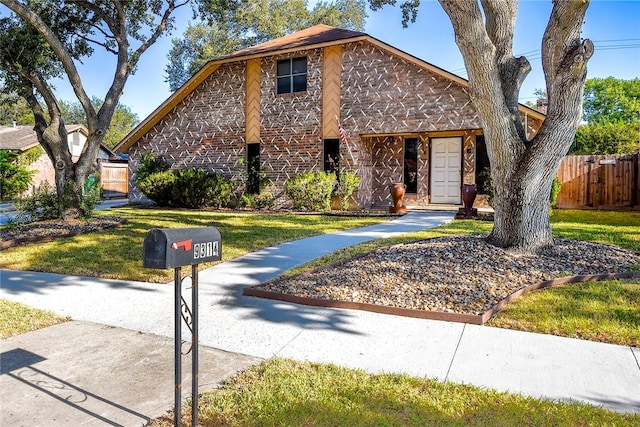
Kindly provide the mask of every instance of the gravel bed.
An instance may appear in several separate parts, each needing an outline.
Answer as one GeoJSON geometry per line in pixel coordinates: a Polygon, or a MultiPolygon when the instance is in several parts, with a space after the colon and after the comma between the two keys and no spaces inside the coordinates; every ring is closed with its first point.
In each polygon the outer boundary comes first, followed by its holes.
{"type": "Polygon", "coordinates": [[[459,235],[432,239],[380,249],[336,265],[267,283],[257,288],[267,291],[317,299],[348,301],[414,309],[479,315],[519,289],[551,279],[566,276],[625,272],[640,261],[639,253],[607,245],[562,239],[555,239],[555,248],[538,255],[529,255],[512,252],[487,244],[482,236],[459,235]]]}

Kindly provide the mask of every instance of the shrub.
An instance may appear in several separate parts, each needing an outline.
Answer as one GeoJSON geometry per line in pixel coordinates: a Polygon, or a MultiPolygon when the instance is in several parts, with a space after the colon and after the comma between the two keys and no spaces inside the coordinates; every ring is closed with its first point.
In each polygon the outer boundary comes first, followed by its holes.
{"type": "Polygon", "coordinates": [[[192,168],[183,170],[173,170],[176,177],[175,185],[177,186],[174,190],[179,197],[181,207],[196,208],[206,206],[212,206],[218,208],[225,206],[230,202],[232,188],[232,184],[222,175],[207,171],[192,168]]]}
{"type": "Polygon", "coordinates": [[[550,205],[552,206],[556,206],[557,202],[558,194],[559,194],[561,190],[562,184],[560,180],[557,176],[554,176],[550,195],[550,205]]]}
{"type": "Polygon", "coordinates": [[[96,173],[88,177],[85,182],[81,202],[81,207],[83,218],[90,218],[97,205],[100,203],[103,191],[100,181],[100,174],[96,173]]]}
{"type": "Polygon", "coordinates": [[[341,204],[342,210],[348,210],[350,203],[350,199],[354,192],[360,184],[361,180],[355,173],[351,172],[348,172],[339,174],[339,179],[334,188],[333,195],[339,197],[341,204]]]}
{"type": "Polygon", "coordinates": [[[145,195],[149,199],[156,203],[158,206],[169,207],[175,207],[173,189],[176,178],[174,173],[169,170],[158,172],[150,174],[141,180],[138,184],[141,190],[145,195]]]}
{"type": "Polygon", "coordinates": [[[150,174],[138,183],[145,196],[160,206],[173,207],[199,208],[206,206],[211,206],[219,208],[225,206],[230,202],[232,185],[224,176],[203,170],[191,168],[183,170],[167,170],[150,174]]]}
{"type": "Polygon", "coordinates": [[[317,211],[329,211],[331,208],[331,198],[334,188],[336,177],[334,173],[314,172],[309,172],[299,174],[290,179],[285,182],[285,190],[287,195],[292,199],[294,209],[317,211]]]}
{"type": "Polygon", "coordinates": [[[135,179],[136,183],[140,183],[142,181],[150,175],[168,170],[169,170],[170,166],[165,160],[160,157],[156,158],[149,152],[142,153],[140,160],[140,165],[136,171],[134,179],[135,179]]]}
{"type": "Polygon", "coordinates": [[[272,209],[275,203],[275,197],[271,191],[267,190],[263,190],[258,194],[243,194],[241,197],[241,206],[253,208],[259,210],[268,209],[272,209]]]}
{"type": "MultiPolygon", "coordinates": [[[[19,198],[14,205],[17,211],[17,220],[24,222],[39,221],[58,218],[61,216],[61,211],[73,206],[74,191],[72,183],[68,182],[64,184],[64,191],[62,195],[62,204],[60,207],[57,190],[46,181],[39,186],[34,188],[30,196],[19,198]]],[[[87,178],[80,200],[80,213],[83,218],[87,219],[91,217],[96,207],[101,201],[102,189],[100,183],[99,174],[94,174],[87,178]]]]}
{"type": "Polygon", "coordinates": [[[55,189],[47,182],[33,189],[33,193],[29,196],[18,199],[14,205],[17,211],[17,220],[25,222],[46,220],[60,217],[60,209],[58,203],[58,196],[55,189]]]}
{"type": "Polygon", "coordinates": [[[633,153],[640,149],[640,144],[638,138],[640,130],[640,122],[611,121],[603,120],[601,121],[582,126],[577,130],[572,148],[570,153],[580,155],[605,154],[620,154],[633,153]]]}
{"type": "Polygon", "coordinates": [[[9,150],[0,150],[0,199],[7,200],[15,198],[28,189],[35,171],[28,170],[26,166],[21,164],[19,156],[16,152],[9,150]]]}

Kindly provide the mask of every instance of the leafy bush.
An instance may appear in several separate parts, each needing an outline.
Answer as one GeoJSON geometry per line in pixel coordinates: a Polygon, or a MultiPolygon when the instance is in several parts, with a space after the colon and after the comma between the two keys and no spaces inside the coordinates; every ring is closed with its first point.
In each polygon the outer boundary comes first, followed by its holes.
{"type": "Polygon", "coordinates": [[[559,194],[561,190],[562,184],[560,180],[557,176],[554,176],[550,195],[550,205],[554,207],[557,203],[558,194],[559,194]]]}
{"type": "Polygon", "coordinates": [[[88,218],[92,216],[93,212],[102,199],[103,190],[101,185],[100,174],[96,173],[88,177],[85,182],[80,206],[81,208],[83,217],[88,218]]]}
{"type": "Polygon", "coordinates": [[[571,153],[576,155],[619,154],[635,153],[640,148],[640,144],[638,137],[640,130],[640,122],[608,121],[605,120],[580,127],[577,131],[571,153]]]}
{"type": "Polygon", "coordinates": [[[140,165],[136,171],[134,179],[135,179],[136,183],[140,183],[142,181],[150,175],[168,170],[170,166],[165,160],[160,157],[156,158],[150,152],[146,152],[141,155],[140,161],[140,165]]]}
{"type": "Polygon", "coordinates": [[[272,209],[275,203],[275,197],[271,191],[267,190],[263,190],[258,194],[243,194],[241,197],[241,206],[253,208],[259,210],[268,209],[272,209]]]}
{"type": "MultiPolygon", "coordinates": [[[[50,219],[60,218],[61,214],[61,209],[64,210],[73,206],[74,191],[72,183],[65,183],[61,207],[59,204],[59,198],[56,189],[46,181],[39,186],[33,189],[33,193],[29,196],[17,199],[14,205],[17,211],[17,219],[24,222],[39,221],[50,219]]],[[[96,207],[101,201],[102,190],[98,173],[87,178],[83,191],[80,197],[80,214],[86,219],[91,217],[96,207]]]]}
{"type": "Polygon", "coordinates": [[[18,154],[17,161],[18,165],[27,167],[39,159],[44,153],[44,150],[40,144],[18,154]]]}
{"type": "Polygon", "coordinates": [[[176,177],[173,171],[167,170],[165,171],[152,173],[141,180],[138,184],[141,190],[146,197],[154,202],[159,206],[175,206],[174,199],[173,189],[175,186],[176,177]]]}
{"type": "Polygon", "coordinates": [[[314,211],[329,211],[331,208],[331,198],[334,188],[336,177],[334,173],[316,172],[308,172],[299,174],[290,179],[286,180],[285,185],[286,194],[292,199],[294,209],[314,211]]]}
{"type": "Polygon", "coordinates": [[[31,195],[23,198],[19,198],[14,205],[17,211],[17,220],[27,222],[58,218],[60,217],[60,209],[58,203],[58,196],[56,190],[47,181],[39,186],[34,188],[31,195]]]}
{"type": "Polygon", "coordinates": [[[19,163],[19,156],[17,152],[10,150],[0,150],[0,199],[7,200],[15,198],[28,189],[35,171],[28,170],[25,165],[19,163]]]}
{"type": "Polygon", "coordinates": [[[173,207],[199,208],[205,206],[211,206],[219,208],[225,206],[230,202],[232,185],[224,176],[204,170],[192,168],[183,170],[167,170],[150,174],[138,183],[145,196],[160,206],[173,207]]]}
{"type": "Polygon", "coordinates": [[[339,197],[341,204],[342,210],[348,210],[350,203],[350,199],[354,192],[360,184],[361,180],[355,173],[351,172],[347,172],[345,173],[340,173],[338,182],[335,184],[334,189],[333,195],[339,197]]]}

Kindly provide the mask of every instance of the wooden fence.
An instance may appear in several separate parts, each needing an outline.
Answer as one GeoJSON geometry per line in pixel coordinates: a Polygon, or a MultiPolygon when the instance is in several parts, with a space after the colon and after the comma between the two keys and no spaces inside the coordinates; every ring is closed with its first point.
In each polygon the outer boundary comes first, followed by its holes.
{"type": "Polygon", "coordinates": [[[126,197],[128,193],[128,162],[122,162],[102,161],[100,164],[100,174],[101,184],[103,188],[103,197],[107,198],[126,197]]]}
{"type": "Polygon", "coordinates": [[[562,161],[557,174],[562,183],[562,187],[558,197],[557,208],[604,209],[639,208],[640,198],[639,153],[624,155],[608,155],[568,156],[562,161]]]}

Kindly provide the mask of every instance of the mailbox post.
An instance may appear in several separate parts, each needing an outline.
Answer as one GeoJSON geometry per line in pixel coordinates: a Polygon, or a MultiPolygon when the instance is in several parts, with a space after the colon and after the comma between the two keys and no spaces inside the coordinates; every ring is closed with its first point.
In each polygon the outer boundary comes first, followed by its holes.
{"type": "Polygon", "coordinates": [[[143,252],[143,267],[163,269],[174,268],[174,313],[175,333],[174,337],[175,359],[174,368],[175,372],[174,407],[175,419],[174,426],[181,427],[182,351],[182,319],[191,331],[191,347],[185,354],[192,353],[192,427],[197,426],[198,369],[198,264],[206,262],[221,260],[221,235],[215,227],[205,227],[203,228],[167,229],[151,229],[145,238],[143,252]],[[191,309],[182,296],[182,266],[192,265],[191,279],[192,283],[191,309]]]}

